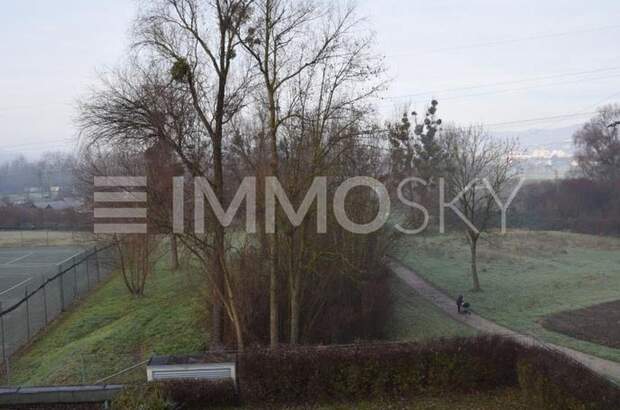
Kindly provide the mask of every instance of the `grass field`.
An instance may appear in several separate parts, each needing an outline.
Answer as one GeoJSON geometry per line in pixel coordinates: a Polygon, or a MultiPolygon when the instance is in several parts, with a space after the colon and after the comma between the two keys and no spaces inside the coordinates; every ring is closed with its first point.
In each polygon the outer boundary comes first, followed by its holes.
{"type": "MultiPolygon", "coordinates": [[[[186,354],[204,351],[206,344],[206,333],[200,296],[186,274],[159,268],[147,282],[146,295],[141,298],[132,298],[126,290],[121,276],[117,274],[103,284],[83,302],[77,305],[18,357],[11,365],[10,385],[34,385],[92,383],[142,361],[154,354],[186,354]]],[[[130,380],[146,380],[144,366],[134,371],[114,379],[115,383],[130,380]]]]}
{"type": "Polygon", "coordinates": [[[393,252],[396,257],[455,298],[461,292],[472,304],[474,311],[501,324],[524,333],[533,334],[545,340],[613,360],[620,361],[620,350],[572,338],[566,335],[546,330],[541,324],[542,319],[549,315],[620,299],[620,239],[556,232],[513,231],[504,236],[494,236],[480,241],[479,262],[480,278],[483,291],[478,293],[470,292],[472,286],[469,268],[469,249],[464,237],[460,235],[411,236],[404,239],[393,252]]]}
{"type": "Polygon", "coordinates": [[[391,284],[393,299],[393,311],[392,318],[388,324],[386,331],[388,339],[396,341],[421,341],[441,337],[470,336],[476,335],[476,331],[468,326],[451,318],[411,289],[408,285],[398,278],[393,278],[391,284]]]}

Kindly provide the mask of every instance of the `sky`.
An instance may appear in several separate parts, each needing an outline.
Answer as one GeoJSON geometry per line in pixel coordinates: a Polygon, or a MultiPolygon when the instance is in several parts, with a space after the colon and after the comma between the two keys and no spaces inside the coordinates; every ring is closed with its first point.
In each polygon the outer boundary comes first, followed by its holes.
{"type": "MultiPolygon", "coordinates": [[[[384,56],[390,85],[379,102],[379,110],[384,118],[394,116],[405,108],[421,111],[432,97],[439,99],[441,119],[453,122],[485,124],[491,131],[504,132],[514,130],[561,127],[585,121],[600,104],[620,101],[620,3],[616,0],[583,1],[565,0],[471,0],[466,2],[461,0],[358,0],[359,11],[376,35],[376,52],[384,56]]],[[[21,152],[33,158],[45,151],[71,149],[77,135],[75,124],[76,101],[97,83],[98,74],[121,63],[128,48],[131,24],[136,12],[136,0],[31,0],[4,2],[0,9],[0,154],[21,152]]]]}

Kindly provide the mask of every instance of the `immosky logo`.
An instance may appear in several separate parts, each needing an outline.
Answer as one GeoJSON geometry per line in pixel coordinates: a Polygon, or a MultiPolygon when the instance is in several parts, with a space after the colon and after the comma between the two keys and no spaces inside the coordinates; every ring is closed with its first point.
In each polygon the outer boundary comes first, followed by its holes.
{"type": "MultiPolygon", "coordinates": [[[[383,183],[371,177],[360,176],[347,179],[336,188],[332,203],[332,207],[336,221],[349,232],[357,234],[368,234],[379,230],[389,221],[392,204],[388,190],[383,183]],[[363,224],[355,223],[347,213],[345,203],[350,191],[358,186],[373,190],[376,196],[378,207],[374,220],[363,224]]],[[[98,204],[108,204],[108,207],[94,207],[94,219],[144,219],[144,223],[95,223],[94,232],[100,234],[147,234],[147,177],[114,177],[94,177],[94,187],[107,189],[94,193],[94,202],[98,204]],[[141,203],[145,207],[109,207],[109,203],[141,203]],[[110,192],[110,188],[116,188],[117,192],[110,192]]],[[[226,210],[206,177],[197,177],[193,179],[194,191],[193,217],[195,234],[205,234],[205,198],[218,222],[225,227],[229,227],[245,202],[245,229],[247,233],[257,233],[257,177],[245,177],[226,210]]],[[[316,233],[327,233],[328,204],[327,177],[315,177],[297,211],[277,177],[266,177],[265,182],[265,233],[275,233],[276,211],[278,205],[294,227],[300,226],[316,201],[316,233]]],[[[450,201],[446,201],[446,180],[438,177],[439,207],[439,232],[446,233],[446,211],[450,210],[474,232],[479,233],[478,228],[465,215],[457,205],[467,192],[484,191],[491,196],[501,215],[501,232],[506,233],[508,209],[525,182],[525,178],[521,178],[504,203],[486,178],[473,179],[450,201]]],[[[395,228],[404,234],[413,235],[424,232],[428,227],[431,215],[424,205],[405,197],[404,188],[408,185],[428,186],[428,182],[418,177],[410,177],[401,181],[397,189],[397,197],[402,205],[419,210],[423,216],[422,224],[413,230],[396,223],[395,228]]],[[[182,234],[186,232],[185,217],[185,190],[187,182],[185,177],[173,177],[172,212],[173,233],[182,234]]]]}

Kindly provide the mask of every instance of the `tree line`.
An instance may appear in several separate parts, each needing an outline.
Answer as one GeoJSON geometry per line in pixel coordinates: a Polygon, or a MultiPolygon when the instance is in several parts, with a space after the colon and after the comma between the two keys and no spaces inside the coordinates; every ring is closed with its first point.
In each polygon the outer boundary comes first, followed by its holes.
{"type": "Polygon", "coordinates": [[[619,137],[620,105],[611,104],[599,108],[597,114],[580,128],[573,136],[576,152],[575,157],[577,167],[571,175],[563,179],[533,182],[526,185],[517,199],[511,225],[534,229],[559,230],[567,230],[581,233],[603,235],[620,235],[620,142],[619,137]]]}

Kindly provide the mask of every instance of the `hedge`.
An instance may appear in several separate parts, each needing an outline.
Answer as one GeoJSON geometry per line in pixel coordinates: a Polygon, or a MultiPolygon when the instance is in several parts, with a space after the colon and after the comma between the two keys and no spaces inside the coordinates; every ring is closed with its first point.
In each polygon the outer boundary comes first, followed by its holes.
{"type": "Polygon", "coordinates": [[[157,383],[154,394],[158,400],[182,405],[184,409],[234,406],[242,403],[251,407],[283,405],[305,405],[372,400],[406,399],[429,394],[470,393],[492,390],[505,387],[520,387],[532,409],[597,410],[620,409],[620,390],[617,385],[591,371],[563,354],[541,348],[524,346],[512,340],[499,337],[477,337],[439,340],[426,344],[409,343],[341,346],[307,347],[274,351],[260,350],[239,355],[237,364],[238,386],[228,383],[192,382],[157,383]]]}
{"type": "Polygon", "coordinates": [[[552,410],[599,410],[620,409],[620,390],[619,386],[561,353],[539,349],[530,349],[520,355],[517,364],[519,385],[529,404],[536,408],[552,410]]]}
{"type": "Polygon", "coordinates": [[[479,391],[514,385],[518,382],[515,367],[517,345],[502,339],[494,338],[439,340],[429,345],[403,344],[366,345],[338,347],[302,348],[274,352],[266,351],[249,353],[240,357],[238,371],[241,397],[244,403],[276,403],[299,404],[412,396],[430,393],[479,391]]]}

